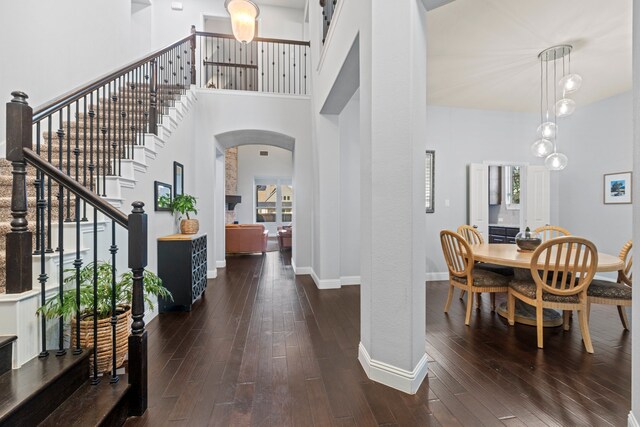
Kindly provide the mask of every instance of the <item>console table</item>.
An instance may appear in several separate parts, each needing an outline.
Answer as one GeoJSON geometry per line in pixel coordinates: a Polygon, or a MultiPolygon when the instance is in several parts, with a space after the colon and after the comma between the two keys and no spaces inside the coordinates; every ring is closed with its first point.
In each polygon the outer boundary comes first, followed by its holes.
{"type": "Polygon", "coordinates": [[[172,311],[191,311],[192,304],[205,292],[207,283],[207,234],[175,234],[158,238],[158,276],[162,279],[164,286],[173,294],[173,301],[159,297],[159,309],[160,313],[172,311]]]}

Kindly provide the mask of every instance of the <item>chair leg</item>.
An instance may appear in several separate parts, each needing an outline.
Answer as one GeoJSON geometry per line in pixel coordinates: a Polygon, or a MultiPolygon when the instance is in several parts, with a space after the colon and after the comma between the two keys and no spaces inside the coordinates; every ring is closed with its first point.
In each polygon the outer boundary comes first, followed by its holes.
{"type": "Polygon", "coordinates": [[[571,330],[570,329],[570,325],[571,311],[567,310],[564,310],[563,313],[563,327],[565,331],[571,330]]]}
{"type": "Polygon", "coordinates": [[[469,326],[470,324],[470,320],[473,304],[474,297],[473,293],[469,292],[469,296],[467,300],[466,315],[465,321],[465,325],[469,326]]]}
{"type": "Polygon", "coordinates": [[[459,299],[463,299],[466,292],[465,290],[460,290],[460,294],[459,299]]]}
{"type": "Polygon", "coordinates": [[[543,330],[544,326],[543,311],[543,307],[539,305],[539,306],[536,307],[536,317],[537,339],[537,344],[538,348],[543,348],[543,330]]]}
{"type": "Polygon", "coordinates": [[[617,306],[618,311],[623,327],[625,330],[629,330],[629,324],[625,308],[624,306],[617,306]]]}
{"type": "Polygon", "coordinates": [[[586,314],[587,322],[589,322],[590,318],[591,303],[588,298],[586,304],[586,314]]]}
{"type": "Polygon", "coordinates": [[[494,312],[495,312],[496,306],[496,294],[492,292],[491,294],[490,292],[491,306],[491,311],[494,312]]]}
{"type": "Polygon", "coordinates": [[[475,293],[476,297],[476,308],[479,309],[480,309],[481,305],[481,293],[477,292],[479,293],[475,293]]]}
{"type": "Polygon", "coordinates": [[[447,300],[445,304],[444,311],[446,313],[447,313],[450,307],[452,301],[454,290],[454,286],[450,285],[449,284],[449,288],[447,300]]]}
{"type": "Polygon", "coordinates": [[[583,340],[585,348],[588,353],[592,353],[594,352],[590,336],[589,328],[586,310],[582,309],[579,312],[580,327],[583,340]]]}
{"type": "Polygon", "coordinates": [[[508,324],[512,326],[514,325],[515,309],[515,297],[510,291],[508,294],[507,307],[507,311],[508,315],[507,316],[508,324]]]}

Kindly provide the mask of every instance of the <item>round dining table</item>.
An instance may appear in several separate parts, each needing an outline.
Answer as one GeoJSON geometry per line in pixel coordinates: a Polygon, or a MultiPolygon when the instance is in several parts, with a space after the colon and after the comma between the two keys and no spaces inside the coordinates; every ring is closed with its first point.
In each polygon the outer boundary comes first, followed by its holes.
{"type": "MultiPolygon", "coordinates": [[[[490,244],[484,243],[471,245],[475,261],[489,263],[504,266],[513,267],[516,279],[532,280],[530,272],[530,264],[533,251],[520,251],[516,244],[490,244]]],[[[596,269],[597,272],[614,272],[624,268],[624,262],[617,256],[607,254],[598,251],[598,263],[596,269]]],[[[516,310],[515,321],[519,323],[530,325],[535,325],[535,307],[529,305],[519,300],[516,300],[516,310]]],[[[544,309],[544,327],[553,327],[562,325],[563,321],[561,313],[552,309],[544,309]]],[[[497,309],[498,314],[507,318],[506,302],[504,302],[497,309]]]]}

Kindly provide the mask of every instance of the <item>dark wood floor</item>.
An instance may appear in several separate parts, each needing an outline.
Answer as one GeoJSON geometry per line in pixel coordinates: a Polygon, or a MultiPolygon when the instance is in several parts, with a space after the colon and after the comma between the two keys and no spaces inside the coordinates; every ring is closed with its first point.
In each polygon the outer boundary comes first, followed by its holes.
{"type": "Polygon", "coordinates": [[[294,277],[287,256],[274,251],[263,256],[231,257],[217,279],[210,281],[205,298],[189,313],[163,314],[149,324],[149,408],[144,417],[129,419],[126,426],[251,426],[368,426],[372,425],[443,426],[508,425],[586,426],[625,425],[630,405],[630,334],[623,332],[614,307],[593,307],[591,325],[595,354],[589,356],[583,348],[577,323],[568,333],[557,327],[545,331],[545,350],[536,351],[535,328],[524,326],[508,327],[504,320],[489,310],[487,297],[480,311],[474,311],[471,327],[464,326],[464,303],[455,298],[448,316],[442,312],[447,290],[445,282],[427,283],[427,349],[429,375],[416,395],[411,396],[372,382],[365,376],[356,358],[359,339],[359,286],[319,291],[308,276],[294,277]]]}

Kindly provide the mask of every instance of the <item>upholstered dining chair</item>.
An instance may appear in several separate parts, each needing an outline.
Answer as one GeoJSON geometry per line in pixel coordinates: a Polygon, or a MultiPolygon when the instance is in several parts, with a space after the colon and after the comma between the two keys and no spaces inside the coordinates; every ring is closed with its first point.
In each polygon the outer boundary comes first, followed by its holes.
{"type": "Polygon", "coordinates": [[[624,262],[624,268],[618,271],[618,275],[617,282],[611,282],[600,280],[593,280],[587,291],[588,299],[588,314],[590,311],[590,305],[593,303],[599,304],[616,305],[624,329],[629,330],[629,324],[626,313],[625,308],[632,305],[632,241],[628,240],[624,245],[619,254],[619,258],[624,262]]]}
{"type": "Polygon", "coordinates": [[[549,225],[539,227],[534,230],[535,232],[540,234],[543,242],[553,238],[572,235],[569,231],[562,227],[549,225]]]}
{"type": "MultiPolygon", "coordinates": [[[[467,224],[457,227],[457,233],[460,234],[470,245],[479,244],[484,244],[484,239],[476,227],[467,224]]],[[[476,262],[475,268],[486,270],[506,276],[513,276],[514,272],[513,268],[489,263],[482,263],[476,262]]],[[[465,296],[465,290],[460,290],[460,300],[465,296]]],[[[478,305],[481,303],[478,299],[478,305]]]]}
{"type": "Polygon", "coordinates": [[[491,293],[492,311],[495,310],[495,292],[508,292],[508,286],[509,278],[493,272],[485,270],[477,269],[474,260],[473,253],[470,246],[462,236],[454,231],[444,230],[439,233],[444,256],[449,272],[449,290],[447,300],[443,311],[447,313],[450,307],[453,296],[454,288],[458,288],[469,293],[469,298],[467,299],[465,325],[469,326],[473,302],[473,294],[486,292],[491,293]]]}
{"type": "Polygon", "coordinates": [[[508,325],[514,325],[515,307],[516,298],[536,308],[537,346],[543,349],[543,308],[565,310],[565,330],[569,324],[567,314],[574,310],[578,311],[580,327],[585,348],[588,353],[593,353],[593,348],[589,332],[588,321],[587,291],[595,274],[598,261],[598,255],[595,245],[591,242],[583,238],[571,236],[563,236],[543,242],[534,252],[531,257],[530,268],[533,281],[529,280],[516,279],[509,282],[508,305],[508,325]]]}

